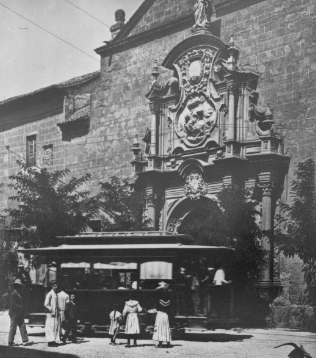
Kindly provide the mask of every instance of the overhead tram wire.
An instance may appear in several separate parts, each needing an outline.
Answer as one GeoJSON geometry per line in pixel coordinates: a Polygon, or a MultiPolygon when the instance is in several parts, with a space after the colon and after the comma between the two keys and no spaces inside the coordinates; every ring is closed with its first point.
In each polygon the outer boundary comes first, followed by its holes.
{"type": "Polygon", "coordinates": [[[94,60],[98,62],[100,60],[90,55],[84,51],[67,41],[54,34],[48,30],[39,25],[32,21],[15,11],[5,5],[1,3],[0,4],[0,5],[27,21],[31,23],[35,26],[39,28],[53,36],[65,43],[79,51],[94,60]]]}
{"type": "Polygon", "coordinates": [[[87,12],[78,6],[67,0],[63,0],[65,1],[71,5],[75,7],[86,14],[99,22],[104,25],[108,27],[109,28],[111,27],[109,26],[103,22],[87,12]]]}

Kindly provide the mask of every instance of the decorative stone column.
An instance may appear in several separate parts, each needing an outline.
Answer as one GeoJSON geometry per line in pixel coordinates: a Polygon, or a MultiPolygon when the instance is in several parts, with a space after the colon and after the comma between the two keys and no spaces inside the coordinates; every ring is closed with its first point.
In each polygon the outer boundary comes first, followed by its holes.
{"type": "Polygon", "coordinates": [[[230,85],[228,88],[229,96],[229,114],[226,133],[226,140],[229,141],[234,141],[235,139],[235,90],[234,85],[230,85]]]}
{"type": "MultiPolygon", "coordinates": [[[[259,185],[262,190],[262,231],[273,231],[272,216],[272,197],[274,189],[274,184],[271,182],[267,182],[259,185]]],[[[271,245],[269,237],[266,234],[262,239],[262,243],[263,247],[267,252],[266,256],[267,264],[263,272],[262,279],[263,282],[273,282],[273,253],[271,250],[271,245]]]]}
{"type": "Polygon", "coordinates": [[[160,104],[157,102],[151,102],[150,105],[150,109],[152,114],[151,119],[151,137],[150,154],[151,156],[155,156],[158,154],[157,151],[157,130],[158,128],[157,123],[157,119],[160,113],[160,104]]]}

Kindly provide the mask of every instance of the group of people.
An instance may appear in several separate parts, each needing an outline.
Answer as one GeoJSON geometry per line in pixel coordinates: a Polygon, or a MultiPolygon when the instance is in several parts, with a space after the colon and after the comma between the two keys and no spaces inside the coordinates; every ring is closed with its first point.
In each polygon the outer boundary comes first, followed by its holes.
{"type": "Polygon", "coordinates": [[[65,345],[71,331],[72,333],[72,342],[77,343],[77,333],[76,329],[77,321],[77,311],[75,301],[75,295],[73,294],[69,295],[59,288],[57,282],[55,281],[51,283],[52,289],[46,296],[44,304],[46,311],[45,336],[49,347],[57,347],[62,341],[65,345]],[[65,334],[62,334],[63,330],[65,334]]]}
{"type": "MultiPolygon", "coordinates": [[[[66,344],[68,338],[71,332],[72,343],[77,343],[77,311],[74,294],[69,295],[59,288],[57,282],[53,281],[51,284],[52,288],[46,296],[44,304],[46,311],[45,336],[49,347],[57,347],[61,344],[66,344]]],[[[128,300],[126,302],[122,313],[119,312],[115,303],[113,310],[110,314],[110,319],[111,323],[109,333],[111,337],[110,344],[116,345],[116,339],[121,325],[125,324],[125,335],[128,337],[126,347],[132,347],[131,342],[133,339],[133,346],[137,346],[137,338],[141,332],[138,314],[145,311],[131,293],[128,300]]],[[[29,340],[24,319],[24,304],[22,292],[23,285],[20,279],[15,279],[10,298],[10,309],[9,313],[11,320],[8,346],[14,346],[19,345],[14,342],[17,326],[19,327],[24,346],[34,344],[29,340]]],[[[156,313],[156,319],[154,329],[153,340],[158,342],[157,348],[162,347],[162,343],[166,342],[169,348],[171,340],[171,332],[169,322],[169,315],[171,304],[165,293],[155,307],[147,312],[156,313]]]]}
{"type": "MultiPolygon", "coordinates": [[[[77,311],[74,294],[69,295],[59,288],[57,282],[53,281],[51,284],[52,288],[46,296],[44,305],[46,310],[45,336],[49,347],[56,347],[63,343],[65,344],[71,332],[72,342],[77,343],[77,311]]],[[[185,268],[181,268],[176,279],[178,283],[182,283],[185,288],[182,311],[186,314],[191,313],[196,314],[200,313],[204,314],[208,310],[206,306],[209,300],[206,299],[209,291],[207,288],[209,284],[220,285],[231,283],[225,279],[225,272],[223,267],[219,267],[216,271],[212,268],[208,268],[207,273],[201,276],[187,273],[185,268]],[[193,308],[194,312],[189,312],[193,308]]],[[[128,338],[126,347],[131,347],[131,339],[136,347],[137,343],[137,338],[140,333],[140,325],[137,313],[144,311],[131,292],[130,298],[125,304],[122,315],[118,310],[116,305],[110,315],[111,324],[110,329],[111,340],[110,344],[116,345],[116,338],[121,325],[125,324],[125,333],[128,338]]],[[[10,298],[10,309],[9,314],[11,319],[9,337],[9,346],[15,346],[14,339],[17,327],[20,329],[23,345],[28,345],[33,343],[29,341],[24,320],[24,305],[22,297],[23,285],[21,278],[17,278],[14,282],[12,292],[10,298]]],[[[153,340],[158,341],[157,347],[161,347],[163,341],[169,346],[171,341],[171,337],[169,321],[170,301],[165,297],[169,285],[162,281],[158,284],[158,289],[161,288],[163,297],[159,301],[155,309],[148,310],[151,313],[156,313],[156,319],[154,329],[153,340]]]]}
{"type": "MultiPolygon", "coordinates": [[[[64,291],[60,290],[56,282],[51,282],[52,288],[46,296],[44,305],[46,310],[45,336],[49,347],[57,347],[61,343],[65,344],[71,332],[73,343],[77,342],[76,338],[77,334],[76,328],[77,320],[77,313],[74,294],[68,295],[64,291]]],[[[25,298],[23,294],[23,288],[24,286],[20,278],[14,280],[12,291],[10,297],[10,307],[9,311],[10,321],[10,327],[8,343],[9,346],[15,346],[19,345],[14,342],[17,327],[19,327],[22,340],[24,346],[33,344],[33,342],[29,340],[24,319],[25,311],[25,298]]]]}
{"type": "Polygon", "coordinates": [[[176,275],[175,279],[176,283],[183,286],[183,292],[182,290],[183,299],[181,300],[179,309],[181,314],[188,315],[194,315],[205,314],[210,310],[208,297],[210,293],[209,286],[213,285],[218,286],[229,284],[232,281],[226,280],[225,271],[222,265],[218,265],[217,269],[210,267],[201,272],[194,271],[190,272],[184,267],[181,267],[176,275]]]}
{"type": "MultiPolygon", "coordinates": [[[[125,304],[122,315],[117,309],[117,305],[113,305],[113,310],[110,314],[111,325],[110,326],[109,334],[111,337],[110,345],[116,345],[116,338],[121,325],[125,322],[125,335],[128,337],[126,347],[132,347],[131,342],[133,339],[133,346],[137,346],[137,338],[140,333],[140,325],[138,317],[138,313],[145,311],[140,305],[138,301],[134,298],[133,294],[130,294],[129,299],[125,304]]],[[[164,295],[158,302],[156,307],[148,311],[150,313],[156,313],[156,318],[154,327],[153,340],[158,342],[157,348],[162,348],[162,343],[166,342],[168,347],[170,347],[171,337],[171,333],[169,321],[169,314],[171,306],[171,301],[164,295]]]]}

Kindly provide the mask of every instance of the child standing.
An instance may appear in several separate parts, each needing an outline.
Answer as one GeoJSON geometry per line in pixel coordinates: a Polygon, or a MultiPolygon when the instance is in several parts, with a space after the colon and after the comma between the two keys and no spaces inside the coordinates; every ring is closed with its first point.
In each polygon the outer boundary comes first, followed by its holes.
{"type": "Polygon", "coordinates": [[[117,310],[118,305],[117,304],[113,304],[113,311],[109,314],[111,322],[110,327],[109,334],[111,337],[110,345],[116,345],[116,337],[119,331],[122,314],[117,310]]]}
{"type": "Polygon", "coordinates": [[[130,294],[129,300],[125,302],[125,306],[123,312],[123,319],[125,319],[126,317],[125,333],[128,337],[127,343],[126,347],[131,347],[130,342],[132,338],[134,341],[134,345],[136,348],[137,344],[137,337],[140,333],[140,327],[138,318],[137,313],[139,313],[143,311],[143,310],[138,301],[133,299],[135,298],[132,296],[134,295],[130,294]]]}
{"type": "Polygon", "coordinates": [[[169,315],[171,303],[167,296],[166,295],[161,299],[159,300],[157,308],[157,312],[155,324],[153,337],[152,339],[159,342],[157,348],[162,348],[162,342],[167,342],[167,348],[171,347],[170,346],[171,338],[171,334],[169,322],[169,315]]]}

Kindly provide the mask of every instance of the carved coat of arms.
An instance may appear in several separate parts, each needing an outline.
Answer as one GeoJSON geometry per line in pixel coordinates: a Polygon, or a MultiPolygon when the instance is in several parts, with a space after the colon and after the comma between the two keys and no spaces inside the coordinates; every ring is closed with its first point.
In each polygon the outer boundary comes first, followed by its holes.
{"type": "Polygon", "coordinates": [[[220,108],[222,103],[222,99],[218,94],[215,88],[212,77],[212,66],[216,53],[210,48],[198,48],[186,52],[178,61],[176,65],[179,75],[179,80],[181,84],[181,94],[179,104],[170,110],[175,113],[173,121],[176,134],[183,144],[189,148],[195,148],[205,144],[207,140],[211,140],[217,143],[217,129],[220,108]]]}
{"type": "Polygon", "coordinates": [[[193,171],[187,176],[186,181],[184,188],[186,196],[192,200],[197,200],[202,196],[207,194],[207,186],[204,181],[202,175],[195,171],[193,171]]]}

